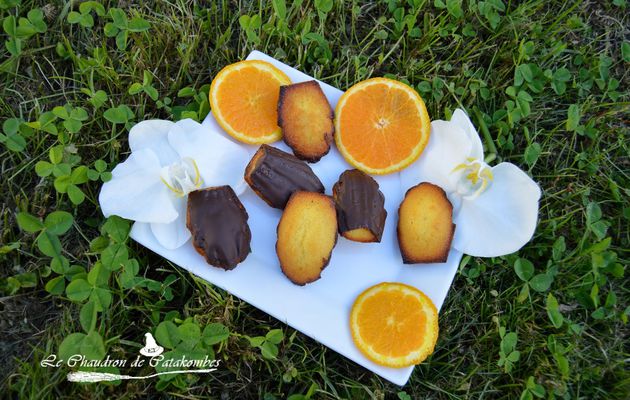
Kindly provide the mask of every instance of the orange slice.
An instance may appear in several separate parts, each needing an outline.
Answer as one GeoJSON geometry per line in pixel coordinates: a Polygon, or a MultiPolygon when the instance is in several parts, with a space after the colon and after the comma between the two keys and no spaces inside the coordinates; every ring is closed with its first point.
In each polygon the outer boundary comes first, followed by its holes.
{"type": "Polygon", "coordinates": [[[438,335],[438,320],[437,309],[430,299],[422,292],[414,287],[400,283],[384,282],[371,287],[366,290],[357,297],[351,311],[350,320],[350,325],[353,341],[362,353],[368,358],[378,364],[390,367],[405,367],[417,364],[423,361],[433,352],[438,335]]]}
{"type": "Polygon", "coordinates": [[[219,124],[226,132],[239,141],[251,144],[271,143],[280,139],[282,135],[281,130],[277,123],[277,110],[280,86],[291,84],[290,79],[280,70],[268,62],[257,60],[246,60],[226,66],[216,75],[212,82],[209,97],[212,113],[219,124]]]}
{"type": "Polygon", "coordinates": [[[355,84],[342,95],[335,109],[335,138],[338,149],[347,161],[356,168],[370,174],[386,174],[401,170],[419,157],[428,142],[430,131],[430,120],[423,100],[414,89],[403,83],[388,78],[373,78],[355,84]]]}

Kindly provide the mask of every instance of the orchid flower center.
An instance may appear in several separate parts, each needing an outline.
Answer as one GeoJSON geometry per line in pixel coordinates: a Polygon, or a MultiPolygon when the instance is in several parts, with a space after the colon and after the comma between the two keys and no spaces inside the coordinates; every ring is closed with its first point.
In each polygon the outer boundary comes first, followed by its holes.
{"type": "Polygon", "coordinates": [[[182,159],[170,165],[163,167],[160,174],[162,182],[179,197],[182,197],[202,186],[202,181],[197,164],[193,158],[187,157],[183,157],[182,159]]]}
{"type": "Polygon", "coordinates": [[[457,182],[457,193],[464,197],[464,198],[473,199],[477,197],[489,187],[493,180],[493,175],[490,167],[483,161],[473,158],[467,158],[466,162],[457,165],[450,173],[459,173],[459,178],[457,182]]]}

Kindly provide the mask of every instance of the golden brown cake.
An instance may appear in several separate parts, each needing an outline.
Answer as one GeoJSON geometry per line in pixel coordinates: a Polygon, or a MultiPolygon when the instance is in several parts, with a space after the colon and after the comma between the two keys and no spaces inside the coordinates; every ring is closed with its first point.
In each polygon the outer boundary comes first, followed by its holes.
{"type": "Polygon", "coordinates": [[[320,278],[322,270],[328,265],[332,251],[337,241],[337,218],[334,201],[328,196],[320,193],[299,191],[293,194],[288,203],[278,224],[276,250],[283,273],[295,284],[302,285],[312,282],[320,278]]]}
{"type": "Polygon", "coordinates": [[[450,248],[455,228],[452,219],[452,206],[445,193],[439,186],[424,182],[409,189],[399,208],[399,216],[397,230],[398,240],[404,264],[425,263],[437,263],[446,262],[450,248]]]}
{"type": "Polygon", "coordinates": [[[278,105],[278,124],[281,128],[284,141],[293,151],[298,158],[311,162],[316,162],[329,152],[333,140],[334,128],[333,120],[334,113],[318,83],[314,80],[280,87],[280,95],[278,105]]]}

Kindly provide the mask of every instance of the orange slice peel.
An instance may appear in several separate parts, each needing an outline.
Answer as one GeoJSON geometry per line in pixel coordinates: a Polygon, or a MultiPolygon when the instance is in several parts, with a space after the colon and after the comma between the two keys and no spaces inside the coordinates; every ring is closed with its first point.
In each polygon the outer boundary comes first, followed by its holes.
{"type": "Polygon", "coordinates": [[[430,119],[423,100],[413,88],[401,82],[386,78],[373,78],[355,84],[342,95],[335,109],[335,139],[337,147],[347,162],[366,173],[375,174],[389,174],[403,169],[418,158],[428,143],[430,132],[430,119]]]}
{"type": "Polygon", "coordinates": [[[433,352],[439,334],[437,309],[431,300],[422,292],[415,287],[400,283],[384,282],[367,289],[358,296],[353,305],[350,315],[350,325],[353,341],[358,348],[367,358],[380,365],[399,368],[418,364],[423,361],[433,352]]]}
{"type": "Polygon", "coordinates": [[[230,135],[239,141],[251,144],[258,144],[275,142],[282,137],[281,129],[277,124],[277,108],[280,86],[291,84],[290,79],[279,69],[268,62],[257,60],[245,60],[226,66],[216,75],[211,84],[209,98],[212,113],[220,126],[230,135]]]}

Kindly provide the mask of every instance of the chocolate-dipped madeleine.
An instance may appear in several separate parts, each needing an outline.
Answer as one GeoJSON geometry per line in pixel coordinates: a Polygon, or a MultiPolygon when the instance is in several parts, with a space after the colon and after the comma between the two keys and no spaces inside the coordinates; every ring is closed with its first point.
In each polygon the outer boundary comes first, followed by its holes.
{"type": "Polygon", "coordinates": [[[233,190],[230,186],[219,186],[190,192],[188,196],[187,211],[187,226],[192,235],[192,242],[197,252],[204,256],[207,262],[212,265],[229,271],[234,268],[247,257],[250,252],[251,233],[248,223],[248,215],[244,207],[233,190]]]}
{"type": "Polygon", "coordinates": [[[317,81],[313,80],[294,84],[281,86],[278,104],[278,124],[281,128],[284,142],[290,147],[298,158],[310,162],[316,162],[329,152],[334,132],[334,113],[326,97],[317,81]]]}
{"type": "Polygon", "coordinates": [[[337,217],[334,202],[329,196],[319,193],[298,191],[292,195],[283,213],[277,228],[277,237],[276,250],[282,271],[295,284],[302,285],[318,280],[321,276],[322,270],[328,265],[332,251],[337,241],[337,217]]]}
{"type": "Polygon", "coordinates": [[[456,225],[452,223],[452,206],[443,189],[433,184],[426,182],[422,182],[407,191],[398,211],[399,216],[397,230],[398,241],[404,264],[425,263],[446,263],[456,225]]]}
{"type": "Polygon", "coordinates": [[[384,195],[379,189],[379,185],[373,178],[361,171],[354,169],[342,173],[333,188],[333,197],[336,204],[338,219],[339,233],[347,239],[360,242],[380,242],[382,235],[387,215],[384,205],[384,195]]]}
{"type": "Polygon", "coordinates": [[[290,154],[266,144],[261,146],[251,159],[245,170],[244,178],[255,193],[273,208],[284,209],[291,195],[297,191],[304,191],[324,193],[324,186],[306,162],[302,161],[290,154]]]}

